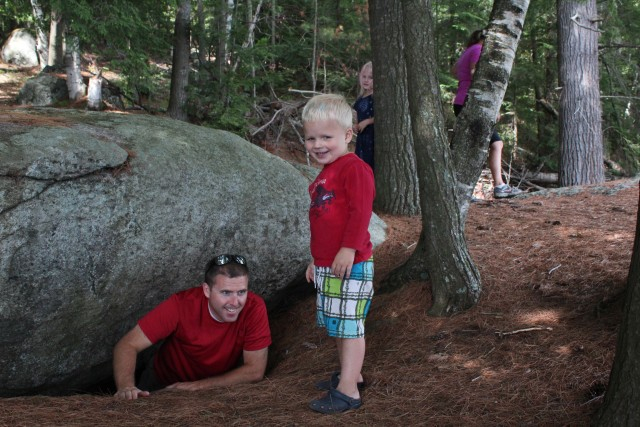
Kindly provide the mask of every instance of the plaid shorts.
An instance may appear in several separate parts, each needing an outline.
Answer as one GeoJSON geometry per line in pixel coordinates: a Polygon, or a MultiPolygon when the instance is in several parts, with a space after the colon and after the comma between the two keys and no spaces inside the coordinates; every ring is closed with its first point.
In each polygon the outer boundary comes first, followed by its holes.
{"type": "Polygon", "coordinates": [[[373,293],[373,276],[374,268],[373,258],[353,265],[349,279],[342,279],[333,275],[330,267],[315,267],[314,280],[317,291],[317,309],[316,318],[318,326],[326,328],[329,336],[340,338],[357,338],[364,337],[364,323],[369,310],[373,293]]]}

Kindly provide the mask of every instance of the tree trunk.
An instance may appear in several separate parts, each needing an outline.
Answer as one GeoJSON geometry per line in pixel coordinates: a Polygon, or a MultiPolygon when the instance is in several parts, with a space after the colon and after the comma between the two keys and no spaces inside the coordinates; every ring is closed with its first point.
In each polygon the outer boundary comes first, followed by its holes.
{"type": "Polygon", "coordinates": [[[189,59],[190,49],[190,26],[191,4],[190,0],[181,0],[179,4],[178,10],[175,21],[175,28],[171,80],[170,97],[168,109],[169,116],[177,120],[188,121],[188,116],[186,111],[187,95],[187,90],[190,67],[189,59]]]}
{"type": "MultiPolygon", "coordinates": [[[[502,101],[529,3],[529,0],[495,0],[491,15],[493,23],[487,43],[494,52],[483,55],[475,75],[475,79],[470,90],[470,97],[462,113],[457,119],[452,146],[454,150],[451,154],[457,178],[456,197],[459,210],[460,219],[449,219],[464,227],[468,206],[474,186],[481,173],[487,154],[490,134],[502,101]],[[492,36],[497,41],[491,42],[492,36]]],[[[434,226],[425,221],[425,212],[423,212],[423,231],[413,254],[405,264],[393,271],[383,283],[382,290],[392,290],[400,286],[409,279],[419,278],[423,279],[428,275],[438,275],[430,270],[442,249],[438,248],[435,255],[430,247],[433,243],[429,234],[434,226]]],[[[462,307],[449,307],[445,290],[437,302],[439,310],[453,310],[462,307]]],[[[405,14],[404,21],[396,24],[396,28],[405,28],[405,38],[411,30],[405,14]]],[[[433,198],[430,192],[420,197],[422,210],[433,198]]],[[[459,255],[452,253],[453,258],[460,261],[456,266],[461,269],[465,268],[459,255]]],[[[468,302],[475,298],[476,289],[471,289],[466,297],[468,302]]],[[[420,193],[426,185],[435,185],[420,178],[420,193]]],[[[427,54],[416,53],[417,66],[427,54]]],[[[460,242],[463,236],[450,234],[448,238],[460,242]]],[[[430,161],[444,162],[442,157],[432,157],[430,161]]],[[[437,215],[434,219],[426,219],[432,224],[437,224],[437,215]]],[[[393,84],[399,85],[403,83],[398,77],[393,84]]],[[[406,97],[407,92],[394,95],[398,97],[406,97]]],[[[433,203],[448,203],[439,198],[433,203]]],[[[426,167],[418,163],[418,171],[426,167]]],[[[413,91],[413,85],[404,85],[413,91]]],[[[416,14],[425,14],[417,9],[416,14]]],[[[455,301],[456,296],[451,296],[451,300],[455,301]]],[[[445,179],[437,175],[436,179],[445,179]]],[[[439,98],[435,103],[440,105],[439,98]]],[[[404,116],[399,120],[407,120],[404,116]]],[[[474,286],[472,280],[469,286],[474,286]]]]}
{"type": "MultiPolygon", "coordinates": [[[[277,19],[277,0],[271,0],[271,23],[270,21],[271,27],[271,45],[275,50],[276,42],[276,37],[277,31],[276,33],[277,19]]],[[[271,65],[275,65],[273,62],[271,65]]]]}
{"type": "MultiPolygon", "coordinates": [[[[253,48],[255,40],[255,31],[261,9],[262,8],[263,0],[259,0],[259,1],[254,14],[253,9],[253,4],[251,0],[246,0],[246,6],[247,10],[246,15],[248,29],[247,30],[247,38],[241,47],[246,48],[253,48]]],[[[253,80],[256,76],[256,68],[253,54],[251,54],[251,74],[253,80]]],[[[255,100],[257,96],[257,90],[255,82],[252,86],[252,96],[255,100]]],[[[240,63],[240,58],[238,57],[234,65],[233,69],[234,73],[240,63]]]]}
{"type": "Polygon", "coordinates": [[[48,39],[44,30],[45,25],[43,12],[38,0],[31,0],[31,4],[36,28],[37,38],[37,51],[39,59],[41,69],[45,67],[48,63],[48,39]]]}
{"type": "Polygon", "coordinates": [[[638,400],[640,393],[640,330],[638,326],[640,322],[640,202],[634,244],[630,269],[627,282],[624,317],[619,330],[615,357],[604,402],[594,422],[594,426],[640,426],[640,406],[638,400]]]}
{"type": "Polygon", "coordinates": [[[599,91],[598,39],[597,10],[595,0],[557,0],[558,34],[559,83],[562,88],[560,102],[560,185],[566,186],[604,183],[603,147],[601,118],[602,114],[599,91]]]}
{"type": "Polygon", "coordinates": [[[508,83],[524,21],[530,0],[495,0],[491,14],[484,46],[464,108],[456,120],[452,142],[453,157],[458,183],[458,199],[463,222],[466,218],[474,187],[480,175],[488,154],[490,136],[500,109],[508,83]]]}
{"type": "Polygon", "coordinates": [[[376,196],[375,205],[376,211],[397,215],[415,215],[420,213],[420,199],[415,157],[411,132],[411,125],[407,95],[409,91],[407,85],[406,68],[402,53],[404,46],[402,30],[402,7],[399,1],[371,0],[369,4],[373,58],[373,66],[375,90],[375,132],[376,196]]]}
{"type": "Polygon", "coordinates": [[[231,35],[232,12],[234,5],[234,0],[219,0],[218,3],[220,7],[217,20],[218,30],[218,48],[215,62],[216,64],[216,76],[222,83],[226,70],[229,56],[228,49],[228,45],[231,35]]]}
{"type": "Polygon", "coordinates": [[[319,29],[318,24],[318,0],[314,0],[314,15],[313,38],[313,45],[311,63],[311,69],[312,91],[314,92],[316,91],[317,81],[317,65],[318,61],[317,57],[318,33],[319,29]]]}
{"type": "Polygon", "coordinates": [[[100,71],[98,75],[94,76],[89,79],[89,83],[87,95],[87,109],[97,111],[102,110],[102,84],[103,80],[100,71]]]}
{"type": "Polygon", "coordinates": [[[197,3],[198,36],[197,38],[198,42],[198,52],[199,68],[203,69],[204,64],[208,61],[208,44],[206,34],[206,30],[205,21],[206,17],[204,11],[203,0],[198,0],[197,3]]]}
{"type": "Polygon", "coordinates": [[[470,308],[479,300],[481,287],[480,276],[469,254],[464,234],[464,224],[458,208],[455,175],[449,149],[437,75],[434,32],[430,0],[402,0],[402,6],[405,49],[403,58],[406,63],[408,85],[411,89],[408,94],[413,139],[418,169],[423,229],[426,257],[425,261],[432,283],[433,304],[428,313],[437,316],[449,315],[470,308]]]}
{"type": "Polygon", "coordinates": [[[57,68],[62,67],[64,62],[64,22],[60,13],[54,10],[52,10],[50,15],[51,17],[49,32],[49,39],[48,60],[47,65],[57,68]]]}
{"type": "Polygon", "coordinates": [[[81,72],[81,61],[79,49],[79,40],[77,36],[71,36],[67,38],[67,42],[65,58],[65,64],[67,80],[67,86],[70,100],[77,101],[85,95],[86,90],[86,86],[83,82],[81,72]]]}

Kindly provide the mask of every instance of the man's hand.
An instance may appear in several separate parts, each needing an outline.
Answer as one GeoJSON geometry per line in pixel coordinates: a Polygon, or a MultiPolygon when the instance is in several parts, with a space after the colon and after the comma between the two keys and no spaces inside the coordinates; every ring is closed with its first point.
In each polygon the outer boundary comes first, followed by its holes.
{"type": "Polygon", "coordinates": [[[338,252],[332,264],[331,269],[333,275],[337,277],[343,278],[349,278],[354,260],[355,256],[355,249],[342,247],[338,252]]]}
{"type": "Polygon", "coordinates": [[[152,345],[138,324],[132,329],[115,345],[114,352],[113,366],[115,383],[118,391],[113,395],[117,398],[132,400],[141,397],[145,397],[149,395],[149,391],[142,391],[135,387],[135,380],[134,376],[136,365],[137,354],[152,345]]]}
{"type": "Polygon", "coordinates": [[[143,391],[134,386],[135,387],[126,387],[117,391],[113,396],[120,399],[130,400],[134,400],[140,397],[147,397],[151,394],[147,391],[143,391]]]}

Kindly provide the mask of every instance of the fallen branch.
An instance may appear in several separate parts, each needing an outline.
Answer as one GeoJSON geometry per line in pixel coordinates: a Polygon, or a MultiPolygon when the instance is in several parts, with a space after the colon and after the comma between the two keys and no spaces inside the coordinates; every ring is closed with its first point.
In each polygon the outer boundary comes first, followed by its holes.
{"type": "Polygon", "coordinates": [[[298,93],[304,96],[305,95],[309,95],[313,96],[318,95],[323,93],[321,92],[310,90],[306,90],[290,89],[292,88],[288,89],[289,92],[298,93]]]}
{"type": "Polygon", "coordinates": [[[252,132],[251,136],[253,137],[254,136],[268,127],[274,122],[279,113],[283,112],[283,109],[278,109],[268,122],[253,132],[252,132]]]}
{"type": "Polygon", "coordinates": [[[551,331],[554,329],[550,327],[530,327],[532,328],[528,328],[516,330],[508,332],[496,331],[495,333],[499,338],[503,338],[504,336],[517,334],[526,332],[541,331],[551,331]]]}

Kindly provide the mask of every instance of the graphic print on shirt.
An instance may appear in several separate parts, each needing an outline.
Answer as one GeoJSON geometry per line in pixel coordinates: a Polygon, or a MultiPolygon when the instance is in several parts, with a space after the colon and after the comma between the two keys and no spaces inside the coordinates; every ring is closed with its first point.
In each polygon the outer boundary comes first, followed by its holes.
{"type": "Polygon", "coordinates": [[[310,209],[310,213],[315,216],[319,217],[328,210],[329,206],[332,202],[335,197],[335,194],[333,190],[330,191],[326,189],[320,183],[313,189],[310,209]]]}

